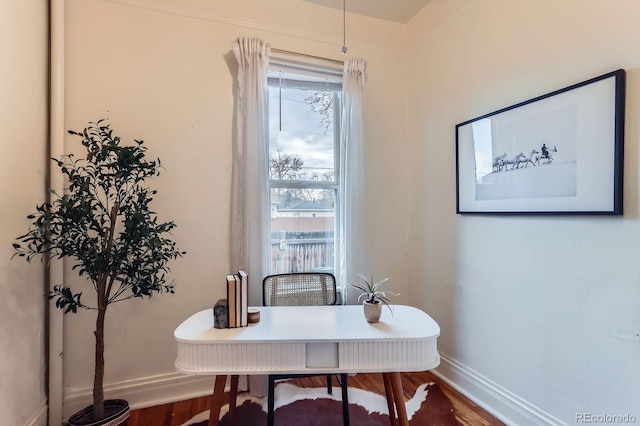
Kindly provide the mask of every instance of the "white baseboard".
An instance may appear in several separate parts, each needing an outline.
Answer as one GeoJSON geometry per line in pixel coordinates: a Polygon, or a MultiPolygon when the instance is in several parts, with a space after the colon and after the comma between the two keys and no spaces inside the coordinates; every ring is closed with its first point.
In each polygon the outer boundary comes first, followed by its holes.
{"type": "Polygon", "coordinates": [[[25,426],[47,426],[48,414],[48,406],[45,402],[36,413],[32,416],[25,422],[25,426]]]}
{"type": "MultiPolygon", "coordinates": [[[[138,409],[212,394],[214,381],[214,376],[189,376],[176,372],[122,382],[105,386],[105,399],[122,399],[127,400],[131,409],[138,409]]],[[[63,415],[65,419],[92,403],[92,388],[83,388],[67,391],[64,396],[63,409],[63,415]]]]}
{"type": "Polygon", "coordinates": [[[527,426],[567,426],[563,422],[493,382],[479,373],[459,362],[441,353],[441,362],[438,368],[432,372],[459,392],[472,400],[484,409],[508,425],[527,426]]]}

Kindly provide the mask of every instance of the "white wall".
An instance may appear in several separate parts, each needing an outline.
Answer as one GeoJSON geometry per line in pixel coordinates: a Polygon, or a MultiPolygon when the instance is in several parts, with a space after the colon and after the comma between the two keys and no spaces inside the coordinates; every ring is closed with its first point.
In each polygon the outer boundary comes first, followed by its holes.
{"type": "Polygon", "coordinates": [[[0,1],[0,142],[0,196],[2,200],[0,211],[0,352],[0,410],[3,424],[20,425],[46,425],[45,371],[45,298],[44,269],[40,261],[29,264],[21,259],[10,260],[13,250],[11,245],[17,236],[24,234],[28,228],[26,216],[34,210],[35,205],[45,200],[47,127],[47,1],[0,1]]]}
{"type": "MultiPolygon", "coordinates": [[[[181,375],[175,373],[174,328],[189,315],[211,306],[225,294],[224,277],[230,270],[228,253],[234,73],[236,63],[231,52],[231,41],[240,36],[261,36],[275,48],[342,60],[342,13],[298,0],[215,2],[205,1],[67,0],[66,5],[66,56],[65,85],[66,128],[81,130],[87,121],[108,118],[115,132],[130,142],[133,138],[144,139],[151,155],[160,157],[166,170],[153,184],[158,193],[153,205],[162,220],[176,220],[175,240],[188,255],[172,264],[172,277],[177,280],[176,294],[112,305],[107,314],[106,395],[124,397],[135,407],[174,398],[181,375]]],[[[365,57],[369,64],[366,109],[367,175],[373,196],[368,199],[371,226],[381,244],[371,247],[375,277],[390,276],[402,303],[408,296],[406,261],[407,228],[406,224],[407,192],[402,168],[406,158],[405,95],[403,82],[405,26],[378,20],[348,16],[349,55],[365,57]]],[[[89,402],[93,367],[92,312],[65,317],[65,416],[89,402]]],[[[77,140],[68,136],[66,151],[76,150],[77,140]]],[[[67,274],[72,284],[80,283],[67,264],[67,274]]],[[[205,380],[200,388],[210,393],[211,381],[205,380]]],[[[254,285],[258,287],[262,277],[254,277],[254,285]]],[[[250,302],[260,304],[259,297],[250,302]]]]}
{"type": "Polygon", "coordinates": [[[432,0],[408,27],[408,160],[410,167],[410,273],[412,301],[432,313],[441,326],[442,373],[515,424],[576,423],[576,413],[619,415],[630,413],[640,422],[640,344],[637,337],[625,340],[616,334],[638,335],[640,331],[640,225],[638,199],[638,123],[640,75],[639,1],[633,0],[537,0],[533,2],[505,0],[432,0]],[[627,69],[627,97],[623,217],[594,217],[460,216],[455,214],[455,124],[620,68],[627,69]]]}

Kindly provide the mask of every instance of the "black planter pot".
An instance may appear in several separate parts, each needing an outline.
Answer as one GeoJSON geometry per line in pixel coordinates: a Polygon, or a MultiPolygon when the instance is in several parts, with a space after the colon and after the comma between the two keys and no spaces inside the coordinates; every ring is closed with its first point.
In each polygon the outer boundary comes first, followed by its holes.
{"type": "Polygon", "coordinates": [[[118,399],[104,400],[105,410],[105,418],[93,421],[93,404],[72,415],[69,419],[67,425],[70,426],[127,426],[130,413],[128,402],[126,400],[118,399]]]}

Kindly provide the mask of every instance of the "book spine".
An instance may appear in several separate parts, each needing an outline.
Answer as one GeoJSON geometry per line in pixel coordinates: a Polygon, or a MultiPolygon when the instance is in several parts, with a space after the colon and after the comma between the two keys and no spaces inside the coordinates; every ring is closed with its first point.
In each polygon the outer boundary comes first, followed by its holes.
{"type": "Polygon", "coordinates": [[[236,291],[236,279],[235,275],[227,275],[227,290],[228,312],[228,324],[231,329],[237,327],[236,314],[236,302],[237,298],[236,291]]]}
{"type": "Polygon", "coordinates": [[[241,309],[240,324],[243,328],[248,325],[248,276],[244,270],[240,270],[238,273],[241,283],[241,309]]]}
{"type": "Polygon", "coordinates": [[[234,274],[235,281],[236,299],[235,297],[236,309],[235,313],[236,315],[236,327],[241,327],[241,301],[242,297],[241,286],[241,281],[240,277],[236,274],[234,274]]]}

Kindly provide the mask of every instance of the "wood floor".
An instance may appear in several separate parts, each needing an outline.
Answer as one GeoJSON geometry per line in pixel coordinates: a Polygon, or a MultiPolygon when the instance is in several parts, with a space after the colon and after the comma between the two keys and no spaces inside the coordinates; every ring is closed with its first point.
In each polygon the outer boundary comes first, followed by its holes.
{"type": "MultiPolygon", "coordinates": [[[[418,373],[402,373],[404,395],[406,400],[410,399],[419,385],[433,381],[437,382],[452,403],[456,417],[463,426],[498,426],[505,425],[487,412],[429,372],[422,372],[418,373]]],[[[190,419],[196,414],[209,409],[210,397],[202,397],[193,399],[132,411],[128,426],[178,426],[190,419]]],[[[372,391],[384,395],[384,389],[381,374],[358,374],[349,378],[349,387],[355,387],[372,391]]],[[[299,378],[291,382],[299,386],[306,387],[322,387],[327,384],[322,377],[299,378]]]]}

